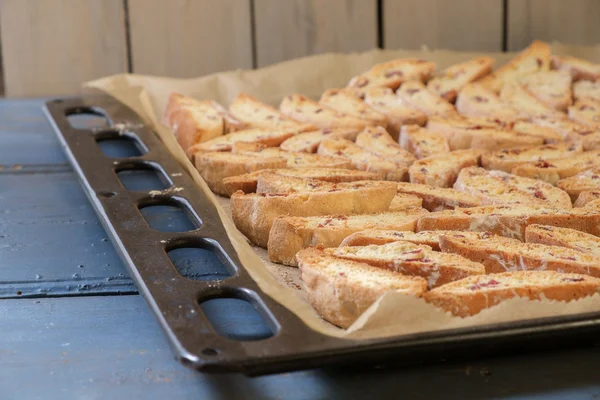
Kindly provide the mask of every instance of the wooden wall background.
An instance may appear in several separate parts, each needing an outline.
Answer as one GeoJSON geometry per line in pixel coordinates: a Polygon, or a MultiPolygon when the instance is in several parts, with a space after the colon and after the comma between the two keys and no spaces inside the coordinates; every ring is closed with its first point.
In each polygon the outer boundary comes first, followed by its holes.
{"type": "Polygon", "coordinates": [[[111,74],[126,72],[183,77],[193,77],[224,70],[259,67],[296,57],[333,51],[340,52],[364,51],[374,48],[441,48],[478,51],[520,50],[533,39],[579,44],[600,43],[600,1],[596,0],[0,0],[0,37],[2,72],[2,94],[10,97],[76,94],[82,82],[111,74]]]}

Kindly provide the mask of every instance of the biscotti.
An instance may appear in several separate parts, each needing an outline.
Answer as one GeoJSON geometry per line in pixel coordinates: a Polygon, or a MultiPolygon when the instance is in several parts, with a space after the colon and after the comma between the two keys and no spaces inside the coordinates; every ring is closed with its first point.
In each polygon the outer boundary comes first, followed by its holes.
{"type": "Polygon", "coordinates": [[[408,168],[405,163],[398,163],[373,153],[348,140],[340,138],[332,138],[323,141],[319,146],[317,153],[323,155],[344,157],[350,160],[354,168],[365,171],[380,173],[386,180],[399,181],[404,181],[408,180],[408,168]]]}
{"type": "Polygon", "coordinates": [[[245,193],[251,193],[256,192],[258,177],[262,174],[266,172],[283,176],[310,178],[330,182],[349,182],[363,180],[379,180],[382,178],[380,174],[369,172],[346,169],[332,168],[321,168],[301,167],[299,168],[289,168],[261,170],[246,174],[224,178],[223,183],[226,190],[229,195],[239,190],[245,193]]]}
{"type": "Polygon", "coordinates": [[[595,209],[580,208],[566,209],[547,208],[534,206],[512,205],[498,205],[496,206],[485,206],[451,210],[430,213],[419,218],[416,231],[443,230],[474,231],[485,231],[502,236],[523,240],[525,236],[525,229],[528,225],[537,224],[567,227],[596,235],[600,235],[600,211],[595,209]]]}
{"type": "Polygon", "coordinates": [[[589,100],[600,101],[600,82],[583,81],[579,81],[573,84],[573,96],[576,101],[581,100],[589,100]]]}
{"type": "MultiPolygon", "coordinates": [[[[413,243],[419,245],[430,246],[432,250],[439,251],[439,239],[442,235],[450,233],[459,233],[454,231],[425,231],[417,232],[392,230],[369,229],[354,233],[343,240],[340,246],[356,246],[379,245],[401,241],[413,243]]],[[[475,239],[480,239],[489,234],[482,232],[472,232],[464,231],[459,234],[475,239]]]]}
{"type": "Polygon", "coordinates": [[[300,273],[309,302],[324,320],[343,328],[347,328],[378,299],[387,292],[394,292],[416,297],[420,297],[427,288],[427,282],[421,277],[404,276],[395,272],[381,269],[367,264],[345,260],[327,255],[320,250],[312,248],[301,251],[298,255],[298,261],[300,273]]]}
{"type": "Polygon", "coordinates": [[[418,110],[429,116],[434,116],[451,117],[457,115],[456,110],[453,105],[448,102],[426,88],[424,84],[418,81],[408,81],[401,86],[395,94],[410,107],[418,110]]]}
{"type": "Polygon", "coordinates": [[[356,144],[361,147],[370,152],[398,164],[411,165],[415,160],[415,156],[408,151],[404,149],[396,142],[392,138],[388,132],[382,127],[368,127],[356,137],[356,144]]]}
{"type": "Polygon", "coordinates": [[[576,230],[572,229],[541,225],[531,225],[526,228],[526,242],[542,244],[552,246],[566,247],[592,256],[600,257],[600,238],[596,236],[576,230]]]}
{"type": "Polygon", "coordinates": [[[365,103],[349,89],[329,89],[322,94],[319,102],[326,106],[348,115],[369,121],[374,125],[386,127],[387,125],[387,119],[385,115],[375,110],[365,103]]]}
{"type": "Polygon", "coordinates": [[[497,236],[493,236],[482,240],[478,239],[471,239],[451,234],[440,236],[440,247],[443,251],[458,254],[466,258],[484,265],[487,273],[496,273],[523,270],[547,270],[560,272],[582,274],[600,277],[600,257],[591,256],[572,249],[556,246],[550,246],[534,243],[524,243],[519,240],[497,236]]]}
{"type": "Polygon", "coordinates": [[[600,167],[596,167],[582,172],[569,178],[563,179],[557,182],[557,186],[568,193],[574,202],[583,191],[600,190],[600,167]]]}
{"type": "Polygon", "coordinates": [[[466,85],[490,73],[494,62],[492,57],[483,56],[474,58],[468,61],[450,66],[428,82],[427,86],[429,90],[446,100],[453,103],[456,99],[458,92],[466,85]]]}
{"type": "Polygon", "coordinates": [[[227,196],[228,192],[223,182],[224,178],[240,175],[260,170],[275,168],[282,168],[286,166],[286,160],[278,157],[259,157],[220,152],[202,152],[195,155],[194,163],[196,168],[211,190],[215,193],[220,195],[227,196]]]}
{"type": "Polygon", "coordinates": [[[301,152],[290,152],[282,150],[279,148],[267,148],[257,152],[245,153],[243,154],[252,155],[259,157],[278,157],[286,160],[288,168],[293,168],[301,167],[344,168],[348,169],[352,168],[352,163],[348,160],[342,157],[321,155],[301,152]]]}
{"type": "Polygon", "coordinates": [[[271,130],[291,130],[299,132],[309,131],[315,128],[310,125],[302,124],[280,113],[276,108],[261,102],[254,97],[244,93],[240,93],[234,100],[229,108],[230,113],[237,119],[245,123],[250,127],[271,130]]]}
{"type": "Polygon", "coordinates": [[[270,194],[264,193],[260,194],[252,193],[245,195],[242,191],[231,194],[231,204],[232,218],[236,226],[251,242],[260,247],[266,248],[268,241],[270,229],[275,218],[282,216],[305,216],[359,214],[371,214],[386,211],[396,193],[395,188],[383,184],[376,187],[363,188],[359,190],[354,189],[297,193],[288,194],[276,193],[270,194]]]}
{"type": "Polygon", "coordinates": [[[351,79],[347,86],[364,91],[369,88],[376,87],[383,87],[395,90],[404,82],[412,80],[426,81],[432,76],[435,70],[435,64],[430,62],[413,58],[399,59],[389,61],[375,65],[367,71],[351,79]]]}
{"type": "Polygon", "coordinates": [[[409,208],[413,208],[416,207],[421,208],[422,206],[423,200],[416,196],[408,194],[401,193],[397,193],[395,197],[392,200],[388,209],[390,211],[398,211],[405,210],[409,208]]]}
{"type": "Polygon", "coordinates": [[[423,184],[407,183],[398,183],[398,193],[402,193],[416,196],[422,199],[422,207],[430,211],[438,211],[460,207],[465,208],[479,206],[482,204],[480,199],[467,193],[464,193],[451,188],[442,188],[423,184]]]}
{"type": "Polygon", "coordinates": [[[554,69],[566,71],[570,73],[574,82],[581,80],[595,81],[600,79],[600,65],[591,63],[589,61],[570,56],[560,56],[554,55],[552,58],[552,66],[554,69]]]}
{"type": "Polygon", "coordinates": [[[550,47],[547,43],[535,40],[525,49],[508,63],[490,74],[477,81],[495,92],[500,92],[505,84],[513,82],[522,76],[538,72],[547,71],[550,69],[551,59],[551,51],[550,47]]]}
{"type": "Polygon", "coordinates": [[[483,265],[469,260],[456,254],[447,254],[434,251],[427,246],[413,244],[409,242],[394,242],[382,245],[353,246],[325,249],[325,253],[341,258],[364,263],[388,270],[395,271],[408,276],[419,276],[425,278],[430,289],[474,275],[481,275],[485,273],[485,269],[483,265]]]}
{"type": "Polygon", "coordinates": [[[572,82],[571,75],[565,71],[543,71],[535,74],[525,75],[519,79],[519,83],[523,86],[541,102],[547,106],[560,111],[566,112],[568,107],[572,104],[573,98],[571,91],[571,86],[572,82]]]}
{"type": "Polygon", "coordinates": [[[505,103],[491,90],[480,84],[474,83],[465,86],[458,95],[456,102],[456,109],[462,115],[470,117],[483,117],[505,121],[515,121],[521,118],[519,112],[511,106],[505,103]]]}
{"type": "Polygon", "coordinates": [[[313,125],[319,128],[345,128],[361,130],[367,126],[373,124],[371,121],[355,117],[335,110],[325,106],[304,96],[297,94],[285,96],[280,105],[280,111],[287,116],[302,123],[313,125]]]}
{"type": "Polygon", "coordinates": [[[517,121],[511,124],[507,124],[506,128],[510,128],[514,132],[516,132],[520,134],[542,138],[544,144],[553,144],[561,142],[564,140],[562,134],[553,129],[549,127],[542,126],[536,123],[527,121],[517,121]]]}
{"type": "Polygon", "coordinates": [[[315,153],[317,150],[320,143],[324,140],[334,137],[338,137],[354,141],[360,131],[355,129],[333,129],[325,128],[320,130],[301,133],[287,139],[281,143],[280,148],[285,151],[315,153]]]}
{"type": "Polygon", "coordinates": [[[214,151],[228,152],[232,151],[234,144],[238,142],[244,142],[260,144],[266,147],[277,147],[285,140],[295,135],[297,132],[293,130],[274,130],[252,129],[249,129],[217,137],[207,141],[193,145],[188,150],[188,155],[193,155],[200,152],[216,152],[214,151]]]}
{"type": "Polygon", "coordinates": [[[570,119],[587,126],[596,130],[600,129],[600,102],[589,99],[582,99],[577,101],[574,105],[568,108],[568,115],[570,119]]]}
{"type": "Polygon", "coordinates": [[[418,160],[410,166],[409,170],[410,180],[411,183],[425,184],[442,188],[447,188],[453,185],[461,169],[471,166],[478,166],[482,152],[478,150],[458,150],[441,155],[436,155],[418,160]]]}
{"type": "Polygon", "coordinates": [[[566,119],[535,118],[532,122],[542,127],[551,129],[561,135],[564,140],[580,143],[585,151],[597,149],[594,146],[598,145],[599,139],[595,139],[600,135],[600,131],[588,126],[566,119]]]}
{"type": "Polygon", "coordinates": [[[256,193],[293,193],[316,192],[322,191],[333,192],[341,190],[366,190],[370,188],[385,187],[392,187],[396,183],[385,181],[360,181],[342,182],[336,183],[302,177],[286,176],[266,172],[258,176],[256,193]]]}
{"type": "Polygon", "coordinates": [[[585,191],[580,193],[577,199],[574,203],[573,207],[582,207],[586,206],[590,203],[593,202],[597,202],[600,198],[600,190],[591,190],[589,191],[585,191]]]}
{"type": "Polygon", "coordinates": [[[562,118],[566,118],[566,115],[546,105],[540,101],[529,91],[517,83],[506,83],[503,87],[500,96],[501,100],[515,109],[528,118],[536,118],[545,117],[558,119],[562,118]]]}
{"type": "Polygon", "coordinates": [[[270,261],[292,266],[296,265],[295,255],[299,251],[310,246],[337,247],[347,236],[362,230],[375,228],[401,230],[414,230],[418,218],[428,212],[421,208],[411,208],[402,211],[360,215],[339,215],[335,214],[326,216],[300,217],[282,217],[275,219],[269,236],[268,251],[270,261]]]}
{"type": "Polygon", "coordinates": [[[419,159],[439,154],[448,153],[450,150],[448,143],[444,135],[428,130],[417,125],[408,125],[401,128],[399,143],[402,148],[410,152],[419,159]]]}
{"type": "Polygon", "coordinates": [[[439,287],[424,294],[426,301],[449,312],[455,316],[466,317],[478,314],[483,310],[494,306],[512,298],[524,298],[532,300],[543,300],[570,301],[593,295],[600,291],[600,280],[589,276],[574,274],[564,274],[551,271],[519,271],[495,274],[474,276],[439,287]]]}
{"type": "Polygon", "coordinates": [[[533,162],[523,163],[514,167],[511,172],[512,174],[542,180],[552,184],[557,184],[558,181],[575,175],[585,170],[600,166],[600,150],[595,150],[578,153],[576,157],[557,158],[550,160],[540,160],[533,162]]]}

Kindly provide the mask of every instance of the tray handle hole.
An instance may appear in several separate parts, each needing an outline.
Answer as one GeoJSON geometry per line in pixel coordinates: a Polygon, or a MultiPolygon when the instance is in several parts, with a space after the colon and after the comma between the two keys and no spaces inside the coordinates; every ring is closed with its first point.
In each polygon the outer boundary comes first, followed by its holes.
{"type": "Polygon", "coordinates": [[[140,211],[143,217],[150,228],[162,232],[186,232],[194,230],[200,226],[200,222],[193,215],[186,206],[176,203],[171,203],[167,204],[157,204],[140,207],[140,211]]]}
{"type": "Polygon", "coordinates": [[[79,130],[91,130],[106,129],[111,125],[111,121],[101,112],[92,108],[86,107],[79,107],[77,108],[73,108],[66,111],[66,118],[72,128],[79,130]]]}
{"type": "Polygon", "coordinates": [[[112,135],[107,135],[104,133],[97,136],[97,143],[101,150],[107,157],[116,158],[123,158],[138,157],[148,152],[138,139],[125,135],[121,135],[116,132],[112,135]]]}
{"type": "Polygon", "coordinates": [[[201,351],[202,356],[203,355],[213,357],[218,355],[219,354],[219,350],[218,349],[210,348],[206,348],[201,351]]]}
{"type": "Polygon", "coordinates": [[[221,251],[213,246],[201,244],[192,246],[180,247],[168,250],[167,254],[171,262],[181,276],[189,279],[203,281],[218,281],[226,279],[235,274],[221,251]]]}
{"type": "Polygon", "coordinates": [[[142,165],[124,169],[120,169],[117,171],[117,175],[123,187],[128,190],[133,191],[140,191],[163,190],[173,185],[172,182],[161,169],[148,165],[142,165]]]}
{"type": "Polygon", "coordinates": [[[116,196],[117,194],[116,192],[102,191],[97,193],[99,197],[110,198],[116,196]]]}

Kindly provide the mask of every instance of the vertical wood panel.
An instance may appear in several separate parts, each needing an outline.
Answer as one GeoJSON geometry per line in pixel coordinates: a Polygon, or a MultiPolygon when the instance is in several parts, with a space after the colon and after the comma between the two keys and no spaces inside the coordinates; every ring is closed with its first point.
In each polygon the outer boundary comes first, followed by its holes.
{"type": "Polygon", "coordinates": [[[250,0],[129,0],[130,33],[133,71],[137,73],[182,77],[195,77],[214,72],[239,68],[252,68],[252,46],[250,0]]]}
{"type": "Polygon", "coordinates": [[[377,0],[255,0],[256,51],[258,67],[293,58],[327,52],[341,52],[364,51],[377,47],[377,0]]]}
{"type": "Polygon", "coordinates": [[[600,1],[596,0],[509,0],[508,7],[508,50],[519,50],[527,46],[532,40],[537,39],[547,41],[558,41],[566,43],[586,45],[600,43],[600,1]]]}
{"type": "Polygon", "coordinates": [[[503,0],[383,0],[384,47],[390,49],[417,49],[425,45],[431,48],[436,48],[469,51],[502,51],[503,21],[503,0]]]}
{"type": "Polygon", "coordinates": [[[0,12],[0,36],[2,40],[2,54],[4,69],[6,96],[29,96],[71,94],[80,92],[82,82],[103,76],[127,71],[123,0],[3,0],[0,12]]]}

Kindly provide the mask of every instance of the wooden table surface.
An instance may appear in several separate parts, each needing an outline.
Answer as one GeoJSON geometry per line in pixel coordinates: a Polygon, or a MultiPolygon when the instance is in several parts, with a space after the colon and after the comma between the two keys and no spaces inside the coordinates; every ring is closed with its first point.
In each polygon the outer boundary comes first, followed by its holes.
{"type": "Polygon", "coordinates": [[[493,398],[558,399],[600,399],[600,348],[595,347],[530,355],[512,355],[500,358],[397,369],[314,370],[253,378],[240,375],[203,375],[184,367],[175,361],[166,339],[114,250],[82,190],[41,110],[44,99],[0,101],[0,299],[0,399],[131,399],[135,398],[172,400],[192,398],[243,399],[397,398],[408,399],[470,399],[493,398]]]}

